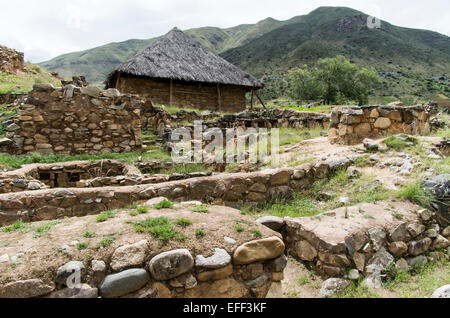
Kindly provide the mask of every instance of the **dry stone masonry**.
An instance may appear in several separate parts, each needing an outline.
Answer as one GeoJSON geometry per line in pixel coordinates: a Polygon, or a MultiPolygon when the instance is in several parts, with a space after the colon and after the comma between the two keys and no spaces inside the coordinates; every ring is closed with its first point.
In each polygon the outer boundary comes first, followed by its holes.
{"type": "Polygon", "coordinates": [[[351,144],[359,143],[365,138],[378,138],[388,133],[393,134],[401,133],[427,135],[431,130],[429,119],[430,115],[426,107],[422,105],[406,107],[400,106],[386,106],[369,105],[365,106],[341,107],[333,109],[331,116],[331,123],[329,131],[329,140],[334,143],[351,144]]]}
{"type": "Polygon", "coordinates": [[[137,97],[130,95],[121,95],[115,88],[104,91],[92,86],[78,88],[73,85],[68,85],[63,88],[55,88],[49,84],[35,84],[33,90],[28,95],[26,104],[20,106],[18,114],[14,119],[4,124],[7,130],[6,137],[14,142],[13,152],[17,154],[32,152],[68,154],[111,152],[126,152],[142,147],[141,133],[140,113],[143,102],[137,97]]]}
{"type": "MultiPolygon", "coordinates": [[[[255,223],[250,217],[241,216],[238,210],[210,205],[208,214],[192,212],[192,205],[186,202],[175,210],[150,210],[149,215],[170,218],[184,216],[193,220],[192,228],[203,223],[206,235],[204,238],[193,238],[161,244],[147,233],[138,233],[119,216],[117,220],[110,220],[112,227],[120,226],[125,233],[110,246],[93,253],[84,253],[74,254],[68,246],[65,251],[72,256],[70,261],[59,258],[47,260],[41,250],[31,254],[27,252],[21,256],[23,264],[12,271],[7,269],[10,265],[9,255],[16,253],[13,247],[6,250],[7,261],[0,263],[2,274],[0,281],[0,297],[15,298],[41,297],[54,298],[113,298],[122,297],[145,298],[209,298],[213,297],[236,298],[250,297],[263,298],[269,295],[281,296],[281,282],[287,262],[285,247],[280,234],[255,223]],[[244,220],[248,226],[260,229],[260,238],[254,238],[250,231],[238,233],[233,229],[237,219],[244,220]],[[79,273],[80,283],[76,288],[69,288],[73,273],[79,273]],[[28,266],[32,266],[35,271],[27,270],[28,266]],[[30,265],[40,260],[39,265],[30,265]],[[34,276],[35,272],[41,273],[38,277],[34,276]],[[233,236],[234,240],[224,235],[233,236]]],[[[81,224],[75,219],[66,219],[71,225],[71,235],[64,239],[72,239],[85,231],[86,222],[92,221],[88,215],[81,224]]],[[[60,223],[52,231],[60,240],[65,226],[60,223]]],[[[103,230],[102,225],[98,225],[94,230],[98,233],[103,230]]],[[[47,238],[36,238],[35,244],[39,244],[47,238]]],[[[50,245],[61,244],[61,241],[52,241],[50,245]]],[[[0,233],[3,237],[8,234],[0,233]]],[[[190,231],[184,233],[189,236],[190,231]]]]}
{"type": "Polygon", "coordinates": [[[0,72],[10,73],[11,74],[15,74],[18,72],[25,72],[26,70],[24,66],[24,54],[16,51],[7,47],[0,45],[0,72]]]}

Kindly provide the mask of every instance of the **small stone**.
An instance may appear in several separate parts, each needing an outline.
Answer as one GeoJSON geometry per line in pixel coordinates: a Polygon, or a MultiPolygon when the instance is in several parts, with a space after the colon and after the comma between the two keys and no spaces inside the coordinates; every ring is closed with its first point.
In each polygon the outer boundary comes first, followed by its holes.
{"type": "Polygon", "coordinates": [[[419,235],[424,232],[425,228],[425,225],[417,223],[409,223],[407,227],[408,232],[410,233],[413,238],[418,236],[419,235]]]}
{"type": "Polygon", "coordinates": [[[368,231],[369,238],[371,239],[375,251],[377,251],[382,248],[385,244],[386,238],[386,233],[380,228],[373,228],[368,231]]]}
{"type": "Polygon", "coordinates": [[[218,248],[215,249],[215,254],[207,258],[206,258],[202,255],[197,255],[195,263],[196,267],[210,268],[212,269],[224,267],[231,263],[231,257],[226,250],[218,248]]]}
{"type": "Polygon", "coordinates": [[[419,256],[412,258],[407,259],[407,262],[410,267],[413,268],[417,266],[422,266],[426,265],[428,261],[426,256],[420,255],[419,256]]]}
{"type": "Polygon", "coordinates": [[[269,270],[273,272],[281,272],[286,268],[287,264],[287,258],[284,254],[279,257],[269,262],[268,262],[267,266],[268,270],[269,270]]]}
{"type": "Polygon", "coordinates": [[[98,260],[92,260],[91,265],[92,270],[95,272],[100,273],[104,273],[106,270],[106,265],[104,261],[98,260]]]}
{"type": "Polygon", "coordinates": [[[413,241],[409,243],[409,254],[414,256],[422,254],[426,252],[430,247],[432,243],[432,240],[428,237],[418,241],[413,241]]]}
{"type": "Polygon", "coordinates": [[[353,269],[351,270],[350,270],[348,274],[348,278],[351,280],[358,280],[360,276],[359,271],[357,269],[353,269]]]}
{"type": "Polygon", "coordinates": [[[362,281],[361,286],[365,287],[369,289],[377,289],[381,288],[381,276],[379,272],[375,272],[367,277],[362,281]]]}
{"type": "Polygon", "coordinates": [[[0,263],[4,263],[9,261],[9,257],[8,254],[4,254],[0,256],[0,263]]]}
{"type": "Polygon", "coordinates": [[[299,180],[303,178],[306,174],[307,173],[303,170],[294,170],[293,173],[293,179],[295,180],[299,180]]]}
{"type": "Polygon", "coordinates": [[[442,235],[438,235],[436,239],[433,241],[432,246],[433,249],[443,249],[447,248],[450,244],[450,241],[448,240],[444,237],[442,235]]]}
{"type": "Polygon", "coordinates": [[[235,240],[232,238],[225,236],[224,239],[225,242],[230,245],[235,245],[237,243],[236,240],[235,240]]]}
{"type": "Polygon", "coordinates": [[[407,224],[408,223],[404,222],[400,224],[391,232],[390,232],[389,236],[392,241],[405,241],[407,234],[407,224]]]}
{"type": "Polygon", "coordinates": [[[194,265],[194,261],[188,249],[179,249],[166,252],[159,254],[152,259],[149,264],[150,271],[153,277],[157,280],[167,280],[178,276],[187,272],[192,269],[194,265]]]}
{"type": "Polygon", "coordinates": [[[103,96],[111,98],[116,97],[120,97],[121,94],[120,94],[119,90],[118,90],[114,88],[110,88],[102,92],[103,96]]]}
{"type": "Polygon", "coordinates": [[[81,89],[81,93],[84,94],[85,94],[91,97],[97,98],[101,96],[102,91],[98,88],[94,86],[89,86],[85,87],[82,87],[81,89]]]}
{"type": "Polygon", "coordinates": [[[399,241],[397,242],[393,242],[389,244],[389,250],[394,256],[398,256],[397,257],[402,255],[408,251],[408,247],[406,243],[399,241]]]}
{"type": "Polygon", "coordinates": [[[232,264],[229,264],[228,266],[218,269],[201,272],[197,275],[197,277],[198,281],[199,281],[220,280],[230,276],[233,274],[233,268],[232,264]]]}
{"type": "Polygon", "coordinates": [[[39,183],[37,182],[32,181],[28,183],[27,188],[27,189],[32,190],[39,190],[41,187],[39,183]]]}
{"type": "Polygon", "coordinates": [[[321,297],[327,298],[335,294],[339,293],[343,291],[348,287],[350,283],[348,280],[337,278],[330,278],[325,281],[324,281],[322,285],[319,293],[321,297]]]}
{"type": "Polygon", "coordinates": [[[118,273],[109,275],[105,278],[100,287],[100,295],[105,298],[116,297],[122,296],[138,290],[144,286],[150,279],[150,277],[146,270],[142,269],[130,269],[118,273]]]}
{"type": "Polygon", "coordinates": [[[350,178],[357,178],[361,176],[362,174],[358,169],[352,166],[350,166],[349,168],[348,166],[347,172],[347,176],[350,178]]]}
{"type": "Polygon", "coordinates": [[[166,197],[157,197],[152,199],[151,199],[144,203],[142,206],[145,207],[153,208],[156,205],[167,199],[166,197]]]}
{"type": "Polygon", "coordinates": [[[126,245],[117,248],[112,256],[110,266],[115,271],[120,271],[127,268],[132,267],[138,267],[142,265],[145,259],[145,256],[148,249],[148,240],[143,240],[134,244],[126,245]]]}
{"type": "Polygon", "coordinates": [[[438,235],[438,231],[435,230],[437,229],[430,229],[425,232],[425,236],[433,239],[434,238],[438,237],[439,233],[438,235]]]}
{"type": "Polygon", "coordinates": [[[366,273],[370,274],[377,273],[385,272],[390,266],[394,261],[394,257],[386,251],[384,247],[382,247],[378,252],[374,254],[372,258],[369,261],[367,266],[366,267],[366,273]]]}
{"type": "Polygon", "coordinates": [[[426,221],[430,220],[433,214],[432,212],[426,209],[423,209],[418,212],[418,213],[421,218],[424,221],[426,221]]]}
{"type": "Polygon", "coordinates": [[[395,266],[395,270],[398,271],[407,271],[409,268],[408,262],[403,258],[401,258],[396,262],[395,266]]]}
{"type": "Polygon", "coordinates": [[[434,291],[431,297],[432,298],[450,298],[450,284],[449,284],[441,287],[434,291]]]}
{"type": "Polygon", "coordinates": [[[273,272],[272,275],[272,281],[282,281],[284,278],[284,273],[282,272],[273,272]]]}

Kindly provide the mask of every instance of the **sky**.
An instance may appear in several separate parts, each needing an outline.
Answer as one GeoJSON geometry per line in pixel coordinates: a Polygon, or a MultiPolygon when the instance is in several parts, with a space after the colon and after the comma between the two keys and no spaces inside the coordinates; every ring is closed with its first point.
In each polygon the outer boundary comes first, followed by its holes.
{"type": "Polygon", "coordinates": [[[165,34],[175,26],[183,30],[196,27],[213,26],[224,28],[244,24],[255,23],[268,17],[283,21],[294,16],[306,14],[320,6],[344,6],[353,8],[398,26],[431,30],[450,36],[450,0],[354,0],[350,1],[302,0],[132,0],[20,0],[8,1],[2,0],[0,7],[0,43],[25,53],[25,60],[33,62],[41,62],[65,53],[83,50],[113,42],[118,42],[130,39],[146,39],[165,34]]]}

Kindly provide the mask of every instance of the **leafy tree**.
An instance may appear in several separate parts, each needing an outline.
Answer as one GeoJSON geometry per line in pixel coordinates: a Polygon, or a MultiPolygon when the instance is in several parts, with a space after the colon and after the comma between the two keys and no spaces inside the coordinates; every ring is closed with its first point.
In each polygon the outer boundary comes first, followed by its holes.
{"type": "Polygon", "coordinates": [[[368,102],[368,96],[372,87],[379,84],[380,81],[374,68],[359,68],[343,56],[339,55],[334,58],[325,58],[319,60],[316,67],[310,69],[305,65],[301,68],[295,68],[290,71],[288,76],[288,80],[292,97],[303,100],[311,100],[324,99],[326,103],[331,104],[335,103],[339,100],[348,99],[356,101],[361,105],[368,102]]]}

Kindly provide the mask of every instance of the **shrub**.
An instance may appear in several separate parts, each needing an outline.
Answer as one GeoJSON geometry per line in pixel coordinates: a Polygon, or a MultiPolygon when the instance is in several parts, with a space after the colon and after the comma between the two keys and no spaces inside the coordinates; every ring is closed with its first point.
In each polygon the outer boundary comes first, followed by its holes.
{"type": "Polygon", "coordinates": [[[188,219],[182,218],[181,218],[176,221],[176,223],[177,225],[182,227],[186,227],[190,225],[192,225],[192,221],[188,219]]]}
{"type": "Polygon", "coordinates": [[[195,234],[197,237],[204,237],[206,234],[204,230],[205,229],[200,228],[202,229],[196,229],[195,234]]]}
{"type": "Polygon", "coordinates": [[[173,208],[174,204],[174,203],[169,200],[165,199],[159,203],[155,205],[154,204],[154,208],[159,210],[160,209],[169,209],[173,208]]]}

